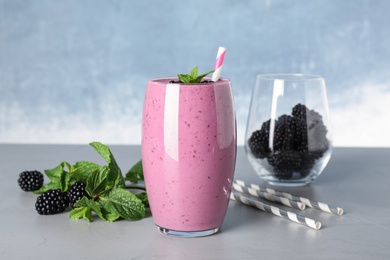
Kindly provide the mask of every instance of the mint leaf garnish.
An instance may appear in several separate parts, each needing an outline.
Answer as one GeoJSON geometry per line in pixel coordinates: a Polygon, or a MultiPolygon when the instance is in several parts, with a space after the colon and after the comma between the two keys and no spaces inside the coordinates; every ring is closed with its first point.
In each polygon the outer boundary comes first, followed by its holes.
{"type": "Polygon", "coordinates": [[[149,203],[148,198],[146,192],[141,192],[143,193],[135,194],[135,196],[136,196],[141,200],[145,207],[149,207],[149,203]]]}
{"type": "Polygon", "coordinates": [[[126,220],[139,220],[145,216],[145,207],[143,203],[137,196],[126,190],[121,188],[115,188],[108,193],[108,196],[101,196],[100,199],[102,205],[108,212],[112,212],[116,213],[126,220]]]}
{"type": "Polygon", "coordinates": [[[99,165],[95,163],[87,161],[78,161],[80,162],[76,162],[74,166],[72,166],[71,174],[71,178],[72,184],[78,181],[80,181],[86,183],[87,180],[90,175],[94,172],[99,170],[102,166],[99,165]]]}
{"type": "Polygon", "coordinates": [[[72,219],[78,219],[82,218],[89,221],[90,223],[92,220],[92,213],[90,209],[91,208],[85,207],[78,207],[80,208],[75,208],[70,212],[70,216],[68,216],[72,219]]]}
{"type": "Polygon", "coordinates": [[[127,172],[125,176],[125,180],[135,183],[136,183],[139,181],[143,181],[144,179],[144,177],[142,165],[142,160],[140,160],[127,172]]]}
{"type": "Polygon", "coordinates": [[[198,74],[198,67],[197,66],[191,70],[190,73],[190,77],[192,78],[196,78],[198,74]]]}
{"type": "Polygon", "coordinates": [[[99,215],[101,219],[103,219],[107,222],[114,222],[116,220],[120,219],[121,215],[116,212],[112,211],[107,211],[104,207],[100,207],[100,210],[102,215],[99,215]]]}
{"type": "Polygon", "coordinates": [[[99,209],[99,206],[93,201],[87,199],[89,198],[84,197],[83,198],[75,203],[75,207],[70,213],[69,217],[72,219],[78,219],[82,218],[88,220],[90,223],[92,220],[92,209],[94,208],[99,209]]]}
{"type": "MultiPolygon", "coordinates": [[[[74,204],[74,208],[70,212],[70,219],[84,219],[90,222],[93,220],[93,212],[104,221],[111,222],[121,218],[128,220],[137,220],[145,217],[145,207],[149,206],[146,192],[135,194],[125,189],[125,179],[130,181],[135,183],[144,179],[141,161],[137,162],[128,172],[124,178],[120,169],[109,147],[99,142],[89,143],[103,158],[109,164],[103,166],[87,161],[79,161],[72,165],[67,162],[62,162],[57,167],[44,171],[50,181],[33,193],[42,193],[52,189],[59,189],[64,192],[68,192],[71,186],[75,183],[79,181],[86,183],[86,191],[89,197],[85,196],[74,204]]],[[[194,71],[193,76],[198,73],[194,71]]],[[[142,186],[138,188],[144,189],[142,186]]]]}
{"type": "Polygon", "coordinates": [[[200,83],[204,77],[208,75],[209,74],[214,72],[214,70],[208,72],[200,75],[198,75],[198,68],[197,66],[191,70],[190,73],[191,74],[179,74],[177,75],[180,81],[184,83],[200,83]]]}
{"type": "MultiPolygon", "coordinates": [[[[89,199],[85,197],[83,197],[83,198],[75,203],[75,207],[70,213],[70,218],[73,219],[78,219],[82,218],[88,220],[90,223],[92,220],[92,211],[96,213],[100,218],[106,221],[108,221],[107,219],[102,212],[101,208],[98,202],[89,199]]],[[[114,220],[110,221],[111,222],[114,220]]]]}
{"type": "Polygon", "coordinates": [[[86,182],[86,187],[85,189],[89,196],[94,197],[98,195],[106,190],[109,168],[106,166],[102,166],[99,170],[92,173],[88,178],[86,182]]]}
{"type": "Polygon", "coordinates": [[[119,167],[116,162],[116,161],[109,148],[105,145],[101,143],[97,142],[93,142],[89,144],[96,149],[96,151],[105,159],[108,164],[108,166],[110,169],[108,179],[108,185],[112,185],[114,187],[119,187],[124,188],[125,186],[125,181],[123,177],[122,173],[119,167]]]}
{"type": "Polygon", "coordinates": [[[47,191],[51,189],[59,189],[64,192],[68,190],[69,188],[69,183],[70,177],[69,172],[65,170],[65,167],[70,167],[69,163],[63,162],[55,168],[47,170],[44,171],[46,175],[49,179],[49,183],[45,184],[39,189],[33,192],[36,194],[39,194],[47,191]]]}

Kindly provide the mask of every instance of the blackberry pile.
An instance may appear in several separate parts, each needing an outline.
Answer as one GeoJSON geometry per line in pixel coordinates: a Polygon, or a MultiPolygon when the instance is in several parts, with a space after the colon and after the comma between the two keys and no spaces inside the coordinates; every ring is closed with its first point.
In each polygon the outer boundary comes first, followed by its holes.
{"type": "Polygon", "coordinates": [[[41,172],[37,171],[33,170],[35,171],[24,171],[20,173],[18,180],[18,184],[22,190],[27,191],[34,191],[39,189],[43,186],[44,178],[43,174],[41,172]]]}
{"type": "Polygon", "coordinates": [[[40,215],[49,215],[59,213],[65,211],[65,210],[69,205],[69,200],[68,196],[66,192],[61,192],[61,190],[57,189],[55,190],[47,190],[49,191],[43,193],[39,196],[38,197],[36,202],[35,207],[37,211],[40,215]]]}
{"type": "Polygon", "coordinates": [[[70,201],[70,205],[73,209],[74,208],[74,204],[84,196],[89,197],[86,191],[85,192],[86,185],[85,183],[78,181],[80,182],[76,182],[70,189],[68,193],[68,196],[70,201]]]}
{"type": "Polygon", "coordinates": [[[82,182],[77,182],[70,188],[69,192],[62,192],[60,189],[50,190],[41,194],[37,199],[35,205],[36,211],[41,215],[48,215],[60,213],[66,210],[66,208],[70,206],[74,209],[74,204],[84,196],[89,197],[85,190],[86,184],[82,182]]]}
{"type": "Polygon", "coordinates": [[[323,122],[322,117],[318,112],[308,109],[304,104],[298,104],[293,107],[291,115],[282,115],[275,120],[272,144],[270,148],[270,130],[271,120],[267,120],[262,124],[261,129],[254,131],[248,141],[248,145],[254,157],[261,159],[267,159],[269,165],[273,167],[275,176],[280,179],[291,179],[294,172],[298,172],[302,178],[309,174],[317,159],[321,158],[329,148],[330,143],[326,137],[327,129],[323,122]]]}

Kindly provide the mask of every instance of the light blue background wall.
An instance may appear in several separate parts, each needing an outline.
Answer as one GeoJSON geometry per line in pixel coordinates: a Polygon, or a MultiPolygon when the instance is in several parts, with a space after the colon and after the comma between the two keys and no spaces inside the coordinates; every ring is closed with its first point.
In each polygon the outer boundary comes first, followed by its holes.
{"type": "Polygon", "coordinates": [[[251,91],[257,73],[294,72],[321,74],[326,79],[334,132],[334,142],[336,146],[390,146],[389,104],[390,100],[390,1],[382,0],[230,0],[166,1],[150,0],[136,1],[114,0],[73,0],[65,1],[39,0],[0,0],[0,143],[87,143],[91,141],[99,141],[109,144],[140,144],[141,111],[146,82],[149,78],[174,75],[186,72],[197,64],[202,72],[212,69],[218,46],[225,46],[227,50],[222,76],[232,78],[237,111],[239,144],[244,143],[244,133],[251,91]]]}

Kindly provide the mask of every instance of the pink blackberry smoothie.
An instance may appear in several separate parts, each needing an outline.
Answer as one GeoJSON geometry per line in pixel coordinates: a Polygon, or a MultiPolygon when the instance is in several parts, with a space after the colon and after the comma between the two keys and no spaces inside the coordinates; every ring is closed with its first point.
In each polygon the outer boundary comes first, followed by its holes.
{"type": "Polygon", "coordinates": [[[154,221],[160,231],[167,234],[182,236],[198,236],[209,235],[217,232],[222,224],[228,205],[235,165],[236,155],[236,129],[234,105],[230,80],[222,79],[214,83],[199,84],[174,84],[168,83],[174,78],[148,80],[143,112],[142,139],[142,157],[146,188],[154,221]]]}

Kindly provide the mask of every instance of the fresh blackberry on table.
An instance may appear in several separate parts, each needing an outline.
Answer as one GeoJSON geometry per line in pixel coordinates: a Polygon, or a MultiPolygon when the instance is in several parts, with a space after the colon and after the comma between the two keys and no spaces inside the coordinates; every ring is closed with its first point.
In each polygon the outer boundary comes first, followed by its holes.
{"type": "Polygon", "coordinates": [[[43,193],[37,198],[35,206],[37,212],[41,215],[49,215],[59,213],[65,211],[65,210],[69,205],[69,200],[68,196],[66,192],[62,192],[59,188],[55,190],[47,190],[49,191],[43,193]]]}
{"type": "Polygon", "coordinates": [[[43,186],[44,178],[43,174],[40,172],[35,170],[33,171],[24,171],[19,174],[18,183],[22,190],[27,191],[34,191],[39,189],[43,186]]]}
{"type": "Polygon", "coordinates": [[[86,184],[83,182],[80,181],[73,184],[68,193],[70,204],[71,207],[74,208],[74,204],[78,201],[83,197],[85,196],[88,197],[88,195],[85,189],[86,188],[86,184]]]}
{"type": "Polygon", "coordinates": [[[248,145],[253,155],[257,158],[264,158],[272,151],[269,147],[269,140],[270,124],[270,120],[264,122],[260,130],[254,131],[248,141],[248,145]]]}

